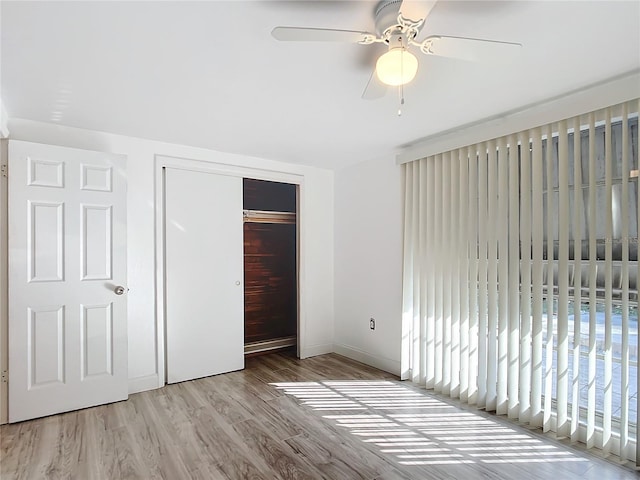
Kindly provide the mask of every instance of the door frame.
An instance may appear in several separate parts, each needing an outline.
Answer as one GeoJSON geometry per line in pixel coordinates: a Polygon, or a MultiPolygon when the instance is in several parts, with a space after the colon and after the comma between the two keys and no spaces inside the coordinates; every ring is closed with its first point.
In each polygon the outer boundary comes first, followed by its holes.
{"type": "Polygon", "coordinates": [[[305,268],[302,253],[305,247],[305,198],[304,175],[274,170],[263,169],[156,154],[154,160],[155,214],[155,238],[156,296],[156,363],[159,389],[166,384],[166,307],[165,266],[166,254],[165,227],[164,223],[165,205],[164,168],[170,168],[271,181],[287,183],[296,185],[297,234],[297,295],[298,299],[297,332],[297,357],[303,356],[306,337],[304,272],[305,268]]]}
{"type": "Polygon", "coordinates": [[[0,425],[8,423],[8,349],[9,345],[8,338],[8,139],[4,138],[0,138],[0,164],[2,167],[0,170],[0,425]]]}

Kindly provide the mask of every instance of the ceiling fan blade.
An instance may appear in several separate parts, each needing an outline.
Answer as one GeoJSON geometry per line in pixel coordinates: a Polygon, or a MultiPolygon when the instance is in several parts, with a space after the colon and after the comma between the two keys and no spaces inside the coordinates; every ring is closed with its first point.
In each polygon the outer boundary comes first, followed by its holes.
{"type": "Polygon", "coordinates": [[[387,85],[384,84],[379,80],[374,67],[374,69],[364,90],[362,95],[362,99],[369,100],[377,99],[383,97],[387,92],[387,85]]]}
{"type": "Polygon", "coordinates": [[[280,26],[274,28],[271,33],[274,38],[281,41],[327,41],[331,42],[370,43],[372,38],[375,39],[375,35],[367,32],[317,28],[293,27],[286,27],[280,26]]]}
{"type": "Polygon", "coordinates": [[[400,13],[403,18],[412,22],[417,22],[421,20],[425,20],[437,2],[437,0],[425,0],[421,1],[413,0],[404,0],[400,8],[400,13]]]}
{"type": "Polygon", "coordinates": [[[421,49],[423,53],[446,57],[478,62],[505,61],[511,60],[518,56],[521,50],[522,45],[518,43],[479,39],[463,37],[445,36],[429,36],[422,42],[421,49]]]}

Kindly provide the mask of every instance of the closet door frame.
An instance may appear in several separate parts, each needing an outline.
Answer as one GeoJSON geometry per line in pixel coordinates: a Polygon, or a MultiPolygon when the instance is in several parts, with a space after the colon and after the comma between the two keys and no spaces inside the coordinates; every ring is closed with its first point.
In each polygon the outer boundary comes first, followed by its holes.
{"type": "MultiPolygon", "coordinates": [[[[298,297],[297,354],[299,358],[304,354],[305,336],[305,314],[304,263],[302,253],[305,247],[305,199],[304,176],[285,172],[245,167],[205,160],[191,159],[161,155],[155,155],[154,164],[155,210],[156,305],[156,342],[158,385],[159,389],[166,384],[166,316],[165,293],[165,269],[166,249],[164,220],[165,216],[165,194],[163,170],[167,168],[184,169],[197,172],[210,173],[287,183],[296,185],[297,239],[297,287],[298,297]]],[[[242,209],[237,214],[242,216],[242,209]]]]}

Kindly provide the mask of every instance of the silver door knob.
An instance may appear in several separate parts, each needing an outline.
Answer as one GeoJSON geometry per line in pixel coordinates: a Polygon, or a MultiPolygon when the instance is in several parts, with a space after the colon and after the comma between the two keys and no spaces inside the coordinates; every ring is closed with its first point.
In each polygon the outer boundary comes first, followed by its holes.
{"type": "Polygon", "coordinates": [[[115,294],[118,295],[123,295],[125,292],[125,287],[121,286],[116,286],[114,290],[115,294]]]}
{"type": "Polygon", "coordinates": [[[236,281],[235,283],[238,287],[241,283],[240,281],[236,281]]]}

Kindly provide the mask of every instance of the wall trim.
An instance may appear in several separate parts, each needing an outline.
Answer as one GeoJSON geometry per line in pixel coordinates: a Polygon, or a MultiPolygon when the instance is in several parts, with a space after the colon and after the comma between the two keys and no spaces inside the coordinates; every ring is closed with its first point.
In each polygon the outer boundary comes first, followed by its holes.
{"type": "Polygon", "coordinates": [[[0,139],[4,139],[8,138],[10,133],[8,127],[8,115],[5,108],[4,103],[0,97],[0,139]]]}
{"type": "Polygon", "coordinates": [[[158,374],[152,374],[128,379],[128,391],[129,395],[158,388],[158,374]]]}
{"type": "Polygon", "coordinates": [[[400,376],[400,361],[374,355],[354,347],[342,344],[334,344],[334,352],[338,354],[379,369],[397,376],[400,376]]]}
{"type": "Polygon", "coordinates": [[[300,359],[303,359],[325,354],[334,353],[333,344],[318,344],[320,345],[305,346],[301,347],[300,352],[300,359]]]}
{"type": "Polygon", "coordinates": [[[432,135],[403,146],[401,151],[396,157],[396,163],[401,164],[503,136],[563,119],[580,115],[625,102],[640,97],[640,68],[609,79],[541,101],[432,135]]]}

